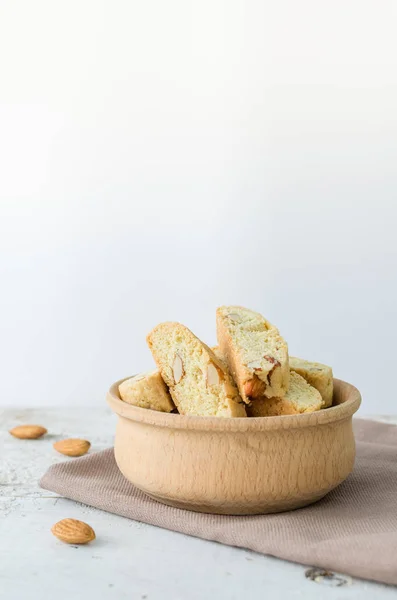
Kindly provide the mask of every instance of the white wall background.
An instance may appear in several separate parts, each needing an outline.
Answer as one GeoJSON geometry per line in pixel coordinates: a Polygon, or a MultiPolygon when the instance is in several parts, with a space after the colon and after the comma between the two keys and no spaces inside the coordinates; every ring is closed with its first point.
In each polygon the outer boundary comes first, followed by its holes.
{"type": "Polygon", "coordinates": [[[0,343],[0,405],[101,405],[110,382],[151,366],[152,362],[144,335],[160,320],[180,320],[211,345],[215,341],[214,310],[221,303],[239,303],[259,310],[275,323],[288,341],[291,353],[331,364],[336,375],[357,385],[364,395],[363,413],[397,413],[396,392],[394,388],[397,286],[396,278],[397,162],[397,6],[394,1],[242,0],[152,0],[106,1],[0,0],[0,243],[1,254],[0,343]]]}

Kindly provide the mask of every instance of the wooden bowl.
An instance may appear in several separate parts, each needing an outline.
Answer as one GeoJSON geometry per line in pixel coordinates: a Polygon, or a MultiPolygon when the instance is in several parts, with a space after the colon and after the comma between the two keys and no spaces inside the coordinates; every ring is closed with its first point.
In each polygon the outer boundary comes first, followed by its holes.
{"type": "Polygon", "coordinates": [[[355,457],[355,442],[352,429],[352,416],[360,406],[361,398],[359,391],[348,383],[334,379],[334,406],[309,414],[269,417],[235,418],[198,417],[164,413],[136,407],[123,402],[118,394],[118,381],[109,390],[107,400],[113,411],[119,416],[115,440],[115,457],[119,468],[127,479],[155,500],[179,508],[202,512],[241,515],[272,513],[295,509],[317,501],[346,479],[353,469],[355,457]]]}

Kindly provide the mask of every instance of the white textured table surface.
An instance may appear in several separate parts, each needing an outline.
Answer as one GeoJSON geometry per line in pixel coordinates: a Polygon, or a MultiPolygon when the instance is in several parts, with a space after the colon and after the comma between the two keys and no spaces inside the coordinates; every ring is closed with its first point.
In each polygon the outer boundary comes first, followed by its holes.
{"type": "MultiPolygon", "coordinates": [[[[227,600],[246,598],[251,600],[301,598],[305,600],[346,600],[351,599],[372,600],[397,598],[397,588],[345,577],[343,585],[335,587],[336,580],[316,582],[305,577],[306,567],[250,552],[164,530],[110,514],[61,498],[38,487],[38,480],[50,464],[69,459],[55,452],[52,447],[54,441],[67,437],[81,437],[92,441],[91,453],[112,446],[115,418],[107,409],[64,409],[23,410],[11,409],[0,410],[0,596],[2,600],[18,600],[34,598],[79,599],[184,600],[208,599],[227,600]],[[89,522],[96,532],[97,540],[86,546],[67,546],[52,536],[50,529],[55,522],[68,516],[89,522]],[[18,440],[9,435],[8,430],[17,424],[39,423],[48,429],[48,435],[39,440],[18,440]]],[[[397,423],[397,418],[378,417],[378,419],[397,423]]]]}

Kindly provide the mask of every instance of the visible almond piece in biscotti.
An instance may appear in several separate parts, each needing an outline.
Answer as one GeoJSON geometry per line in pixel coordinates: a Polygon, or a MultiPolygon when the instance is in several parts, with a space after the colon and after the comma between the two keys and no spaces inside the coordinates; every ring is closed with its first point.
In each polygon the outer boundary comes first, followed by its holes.
{"type": "Polygon", "coordinates": [[[122,400],[127,403],[143,408],[164,412],[170,412],[176,408],[169,393],[167,387],[158,370],[139,374],[131,378],[126,380],[119,385],[119,393],[122,400]]]}
{"type": "Polygon", "coordinates": [[[308,383],[319,391],[323,400],[323,406],[324,408],[332,406],[333,394],[333,372],[331,367],[323,364],[294,357],[290,357],[290,369],[296,372],[304,378],[308,383]]]}
{"type": "Polygon", "coordinates": [[[247,414],[251,417],[265,417],[306,413],[317,411],[323,407],[323,401],[319,391],[307,383],[307,381],[297,373],[292,371],[290,375],[290,383],[288,391],[283,398],[268,398],[256,399],[252,401],[251,405],[247,407],[247,414]]]}
{"type": "Polygon", "coordinates": [[[204,416],[233,417],[246,417],[245,409],[234,383],[222,361],[217,358],[210,348],[198,339],[189,329],[179,323],[167,322],[158,325],[147,335],[147,342],[162,376],[167,385],[180,414],[204,416]]]}
{"type": "Polygon", "coordinates": [[[286,343],[279,333],[278,329],[270,323],[260,314],[245,308],[237,306],[223,306],[217,309],[217,334],[219,351],[228,365],[229,370],[237,385],[241,396],[245,403],[250,403],[253,399],[265,397],[283,397],[288,390],[290,373],[288,357],[288,348],[286,343]]]}

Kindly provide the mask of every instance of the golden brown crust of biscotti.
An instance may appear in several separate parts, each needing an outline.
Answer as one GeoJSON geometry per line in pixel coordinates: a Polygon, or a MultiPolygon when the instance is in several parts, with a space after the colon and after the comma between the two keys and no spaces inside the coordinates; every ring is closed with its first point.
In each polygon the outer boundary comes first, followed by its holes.
{"type": "Polygon", "coordinates": [[[158,370],[139,374],[131,378],[126,380],[119,385],[119,393],[122,400],[127,403],[143,408],[164,412],[170,412],[176,408],[170,395],[167,387],[158,370]]]}
{"type": "Polygon", "coordinates": [[[248,404],[254,399],[266,397],[282,397],[287,393],[290,375],[287,344],[277,329],[260,314],[240,306],[223,306],[217,309],[217,334],[219,350],[224,358],[237,385],[243,401],[248,404]]]}
{"type": "Polygon", "coordinates": [[[333,373],[332,368],[326,365],[316,362],[309,361],[295,357],[290,357],[290,369],[296,372],[304,378],[308,383],[319,391],[323,400],[323,406],[324,408],[332,406],[333,394],[333,373]]]}
{"type": "Polygon", "coordinates": [[[249,417],[264,417],[297,414],[312,412],[319,410],[323,407],[323,401],[320,392],[316,389],[308,384],[306,380],[297,373],[292,371],[290,375],[290,385],[287,394],[282,398],[269,398],[255,399],[247,408],[247,413],[249,417]]]}
{"type": "Polygon", "coordinates": [[[217,358],[210,348],[202,342],[187,328],[180,323],[168,322],[159,324],[147,335],[147,342],[160,372],[180,413],[185,414],[204,416],[237,417],[246,417],[246,412],[237,389],[223,362],[217,358]]]}

